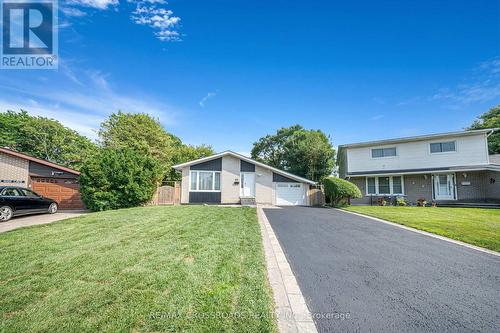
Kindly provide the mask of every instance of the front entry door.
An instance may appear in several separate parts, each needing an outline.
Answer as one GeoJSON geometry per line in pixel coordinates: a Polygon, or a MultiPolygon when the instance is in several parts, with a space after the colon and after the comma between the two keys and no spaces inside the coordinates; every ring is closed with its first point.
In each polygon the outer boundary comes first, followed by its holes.
{"type": "Polygon", "coordinates": [[[434,176],[434,192],[436,200],[455,200],[455,185],[454,174],[438,174],[434,176]]]}
{"type": "Polygon", "coordinates": [[[240,195],[243,197],[255,197],[255,174],[253,173],[248,173],[244,172],[246,173],[241,173],[241,191],[240,195]]]}

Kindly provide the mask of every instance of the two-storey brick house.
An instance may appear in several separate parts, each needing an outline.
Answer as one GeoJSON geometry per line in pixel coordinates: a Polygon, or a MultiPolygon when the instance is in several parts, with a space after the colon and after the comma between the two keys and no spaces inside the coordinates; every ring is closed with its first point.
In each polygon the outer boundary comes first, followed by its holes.
{"type": "Polygon", "coordinates": [[[389,197],[404,196],[408,202],[415,204],[419,199],[424,199],[428,202],[434,201],[438,203],[500,203],[500,158],[496,155],[488,155],[488,136],[497,129],[484,129],[410,137],[342,145],[338,150],[339,176],[357,184],[364,198],[353,200],[352,204],[376,204],[379,197],[389,197]]]}

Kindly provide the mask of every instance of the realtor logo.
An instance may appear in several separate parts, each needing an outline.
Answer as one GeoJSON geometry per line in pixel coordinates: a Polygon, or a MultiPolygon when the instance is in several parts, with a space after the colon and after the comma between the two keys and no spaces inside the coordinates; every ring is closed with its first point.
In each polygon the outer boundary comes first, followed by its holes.
{"type": "Polygon", "coordinates": [[[2,31],[0,68],[5,69],[57,69],[58,64],[57,57],[58,44],[57,25],[57,0],[1,0],[1,21],[2,31]]]}

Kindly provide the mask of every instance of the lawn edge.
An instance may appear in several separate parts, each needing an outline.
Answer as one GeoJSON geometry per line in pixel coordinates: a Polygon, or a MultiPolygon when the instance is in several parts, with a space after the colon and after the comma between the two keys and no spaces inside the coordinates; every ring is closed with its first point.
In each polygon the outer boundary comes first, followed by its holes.
{"type": "Polygon", "coordinates": [[[278,324],[278,330],[282,333],[301,332],[316,333],[318,332],[299,286],[275,234],[263,210],[261,205],[257,205],[257,215],[260,226],[266,264],[268,281],[272,289],[272,293],[276,317],[278,324]]]}
{"type": "Polygon", "coordinates": [[[474,245],[447,237],[436,234],[430,232],[407,226],[394,222],[386,220],[373,216],[351,211],[345,209],[341,209],[335,208],[337,210],[374,220],[378,222],[384,223],[410,231],[434,238],[449,242],[454,244],[459,245],[478,251],[500,257],[500,253],[493,250],[474,245]]]}

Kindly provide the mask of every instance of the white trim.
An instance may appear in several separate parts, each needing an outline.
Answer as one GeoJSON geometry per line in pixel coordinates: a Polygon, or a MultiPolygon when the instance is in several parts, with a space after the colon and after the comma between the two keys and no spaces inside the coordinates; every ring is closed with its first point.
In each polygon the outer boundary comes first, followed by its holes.
{"type": "Polygon", "coordinates": [[[405,195],[404,180],[404,175],[400,174],[399,174],[391,176],[385,175],[367,176],[365,178],[365,190],[366,196],[381,196],[385,195],[390,196],[401,195],[401,196],[405,195]],[[390,193],[380,193],[379,190],[379,177],[389,177],[389,187],[390,193]],[[393,177],[401,177],[401,185],[402,193],[394,193],[393,182],[393,177]],[[374,178],[375,180],[375,189],[376,193],[368,193],[368,178],[374,178]]]}
{"type": "Polygon", "coordinates": [[[456,173],[452,172],[442,172],[440,173],[433,173],[431,178],[432,188],[432,196],[433,200],[438,201],[454,201],[458,200],[457,189],[457,178],[456,173]],[[435,176],[439,176],[440,175],[447,175],[445,176],[452,175],[453,177],[453,192],[452,194],[453,198],[436,198],[435,185],[435,176]]]}
{"type": "Polygon", "coordinates": [[[224,156],[229,155],[233,156],[245,161],[270,170],[274,172],[295,180],[305,183],[315,185],[316,182],[287,172],[270,166],[266,164],[262,163],[242,155],[231,151],[226,151],[210,156],[191,161],[176,165],[171,168],[178,170],[182,170],[182,168],[192,165],[219,158],[224,156]]]}
{"type": "Polygon", "coordinates": [[[215,188],[215,174],[219,173],[219,186],[221,187],[222,180],[221,177],[221,171],[201,170],[190,170],[189,173],[189,192],[221,192],[221,189],[217,190],[215,188]],[[199,177],[201,172],[210,173],[212,173],[212,178],[213,180],[212,185],[212,189],[210,190],[200,190],[199,187],[200,181],[199,177]],[[197,173],[196,184],[196,190],[192,190],[191,187],[191,182],[192,172],[196,172],[197,173]]]}

